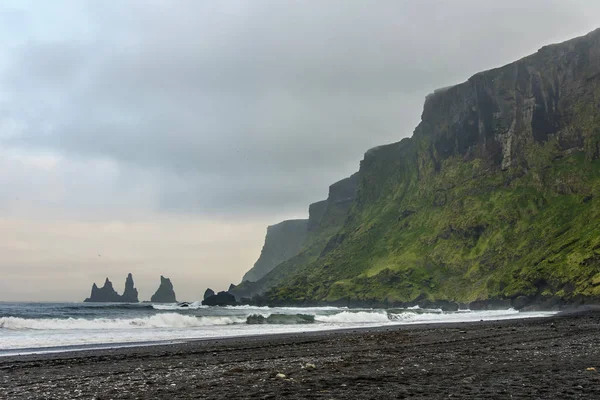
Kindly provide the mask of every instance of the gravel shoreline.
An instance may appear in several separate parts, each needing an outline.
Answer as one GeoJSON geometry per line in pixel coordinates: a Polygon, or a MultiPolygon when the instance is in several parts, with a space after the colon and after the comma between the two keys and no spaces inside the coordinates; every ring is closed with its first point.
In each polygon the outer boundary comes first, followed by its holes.
{"type": "Polygon", "coordinates": [[[600,398],[600,310],[586,310],[547,318],[436,325],[403,326],[186,342],[178,344],[0,358],[0,399],[160,399],[164,398],[177,399],[279,399],[352,399],[423,398],[440,399],[539,398],[543,399],[600,398]]]}

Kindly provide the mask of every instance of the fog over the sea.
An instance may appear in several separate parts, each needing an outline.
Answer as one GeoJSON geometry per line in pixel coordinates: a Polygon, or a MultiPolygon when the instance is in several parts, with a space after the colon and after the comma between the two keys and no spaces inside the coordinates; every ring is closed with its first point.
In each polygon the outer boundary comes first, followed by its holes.
{"type": "Polygon", "coordinates": [[[127,272],[132,272],[142,300],[149,299],[163,275],[170,277],[180,300],[197,300],[207,286],[219,291],[238,281],[259,255],[267,226],[287,218],[307,217],[308,204],[326,197],[328,185],[355,172],[366,149],[410,136],[420,117],[423,100],[434,89],[458,83],[479,71],[509,63],[545,45],[578,36],[600,27],[600,1],[482,1],[478,0],[446,1],[224,1],[100,0],[44,1],[4,0],[0,5],[0,300],[78,301],[88,296],[93,281],[101,285],[107,275],[121,292],[127,272]]]}

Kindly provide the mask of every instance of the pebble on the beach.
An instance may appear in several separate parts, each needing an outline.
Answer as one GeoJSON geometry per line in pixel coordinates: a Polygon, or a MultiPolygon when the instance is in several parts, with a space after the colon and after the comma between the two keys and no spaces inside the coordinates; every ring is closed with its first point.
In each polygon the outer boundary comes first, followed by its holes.
{"type": "Polygon", "coordinates": [[[281,373],[278,373],[276,376],[276,378],[283,379],[287,378],[285,377],[287,376],[281,373]]]}

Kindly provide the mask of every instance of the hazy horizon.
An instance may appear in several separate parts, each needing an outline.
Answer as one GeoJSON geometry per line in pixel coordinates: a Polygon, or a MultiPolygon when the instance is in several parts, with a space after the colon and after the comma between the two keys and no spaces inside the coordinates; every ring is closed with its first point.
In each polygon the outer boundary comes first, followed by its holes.
{"type": "Polygon", "coordinates": [[[410,136],[419,121],[425,96],[439,88],[463,82],[475,73],[504,65],[537,51],[540,47],[580,36],[600,27],[600,3],[589,1],[503,1],[501,5],[476,1],[383,1],[375,3],[341,0],[312,3],[266,1],[213,3],[181,0],[177,2],[125,0],[117,4],[91,0],[43,2],[14,0],[0,4],[0,182],[0,301],[81,301],[88,296],[93,282],[101,286],[107,276],[121,294],[127,273],[132,272],[141,301],[149,299],[159,285],[161,275],[171,278],[179,300],[199,300],[207,287],[224,291],[230,283],[238,283],[260,254],[267,226],[286,219],[307,218],[309,204],[326,198],[329,185],[356,172],[363,154],[370,148],[410,136]]]}

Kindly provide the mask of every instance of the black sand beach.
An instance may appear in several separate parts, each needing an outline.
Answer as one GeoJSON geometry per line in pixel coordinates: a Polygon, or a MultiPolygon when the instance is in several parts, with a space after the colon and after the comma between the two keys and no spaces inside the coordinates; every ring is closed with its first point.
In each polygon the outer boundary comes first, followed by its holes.
{"type": "Polygon", "coordinates": [[[329,332],[190,342],[181,344],[55,354],[0,358],[0,398],[5,399],[164,399],[226,399],[305,399],[387,399],[398,398],[467,399],[514,398],[564,399],[569,398],[600,399],[600,312],[594,309],[545,319],[468,323],[432,326],[403,326],[364,330],[329,332]]]}

